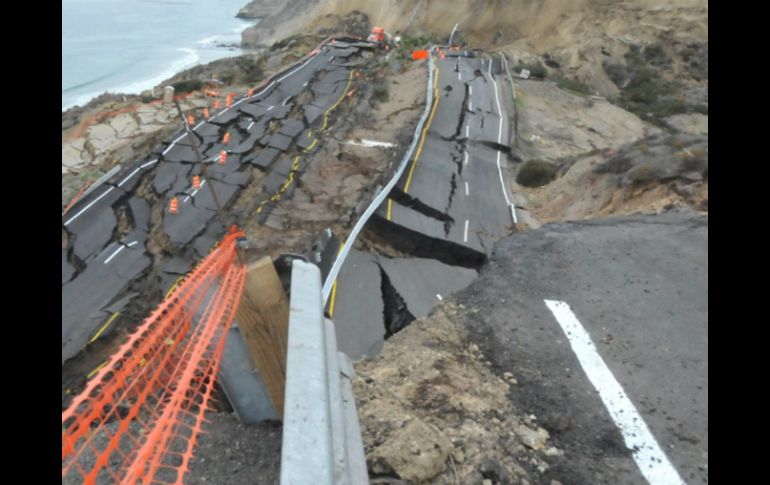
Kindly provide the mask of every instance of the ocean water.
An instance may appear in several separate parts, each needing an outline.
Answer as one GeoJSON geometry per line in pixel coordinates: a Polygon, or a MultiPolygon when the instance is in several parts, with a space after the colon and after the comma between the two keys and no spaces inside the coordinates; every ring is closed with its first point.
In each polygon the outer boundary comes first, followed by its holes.
{"type": "Polygon", "coordinates": [[[240,44],[240,32],[256,22],[234,18],[237,13],[249,0],[62,0],[62,110],[87,103],[92,98],[105,92],[137,93],[149,89],[182,70],[220,58],[239,55],[242,51],[218,46],[217,43],[240,44]]]}

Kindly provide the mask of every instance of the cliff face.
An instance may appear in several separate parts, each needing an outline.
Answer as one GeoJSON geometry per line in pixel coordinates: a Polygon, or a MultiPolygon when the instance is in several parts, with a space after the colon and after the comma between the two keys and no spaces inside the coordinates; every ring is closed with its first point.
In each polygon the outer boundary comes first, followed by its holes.
{"type": "Polygon", "coordinates": [[[236,16],[237,18],[252,19],[263,18],[273,16],[280,12],[281,8],[286,3],[282,0],[254,0],[239,10],[236,16]]]}
{"type": "Polygon", "coordinates": [[[238,17],[261,18],[260,22],[256,25],[245,29],[242,33],[242,46],[248,48],[270,46],[275,42],[303,31],[305,26],[312,23],[314,8],[319,4],[319,0],[255,0],[248,4],[238,13],[238,17]]]}
{"type": "Polygon", "coordinates": [[[548,56],[550,66],[560,70],[559,76],[576,79],[604,96],[615,97],[619,92],[618,86],[605,71],[603,64],[626,65],[625,57],[632,46],[660,45],[673,62],[667,68],[667,76],[690,78],[692,68],[687,50],[698,50],[696,68],[706,72],[698,81],[707,79],[708,5],[706,0],[399,0],[290,0],[278,12],[243,33],[244,46],[269,45],[281,38],[314,29],[321,20],[332,14],[342,16],[354,10],[366,14],[373,25],[381,26],[391,32],[401,31],[408,35],[435,33],[442,37],[448,35],[455,23],[459,24],[461,38],[473,47],[501,51],[526,62],[533,56],[548,56]]]}

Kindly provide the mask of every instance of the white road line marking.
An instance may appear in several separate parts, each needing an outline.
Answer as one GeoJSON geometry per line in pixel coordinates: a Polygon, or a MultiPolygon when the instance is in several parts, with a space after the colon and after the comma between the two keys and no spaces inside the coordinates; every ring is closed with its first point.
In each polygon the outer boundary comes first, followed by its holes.
{"type": "MultiPolygon", "coordinates": [[[[272,81],[265,89],[249,98],[244,98],[233,104],[232,108],[236,106],[247,99],[251,99],[255,97],[260,96],[279,82],[298,71],[307,65],[316,56],[312,56],[300,66],[277,80],[272,81]]],[[[112,190],[113,186],[109,189],[64,223],[65,227],[75,220],[94,204],[112,190]]],[[[178,142],[189,134],[185,132],[174,140],[172,142],[162,153],[163,156],[170,151],[175,145],[178,142]]],[[[211,120],[230,110],[230,108],[227,108],[216,115],[209,118],[211,120]]],[[[157,159],[140,166],[143,168],[158,161],[157,159]]],[[[204,120],[194,127],[193,131],[200,127],[206,121],[204,120]]],[[[267,110],[268,111],[274,108],[271,105],[267,110]]],[[[185,121],[185,125],[187,125],[186,120],[185,121]]]]}
{"type": "Polygon", "coordinates": [[[283,102],[282,105],[285,106],[286,106],[291,97],[292,96],[288,96],[283,102]]]}
{"type": "Polygon", "coordinates": [[[464,232],[464,239],[463,237],[464,242],[467,242],[468,230],[469,224],[469,220],[467,220],[465,221],[464,232]]]}
{"type": "Polygon", "coordinates": [[[130,247],[138,243],[138,241],[134,241],[132,242],[127,244],[126,246],[130,247]]]}
{"type": "Polygon", "coordinates": [[[102,198],[114,189],[114,187],[109,187],[105,192],[95,199],[71,218],[64,223],[65,227],[68,225],[75,220],[87,210],[102,198]]]}
{"type": "Polygon", "coordinates": [[[125,246],[121,245],[120,246],[112,255],[110,255],[104,262],[104,264],[108,264],[116,255],[124,249],[125,249],[125,246]]]}
{"type": "Polygon", "coordinates": [[[142,165],[141,164],[141,168],[145,168],[150,165],[155,163],[159,160],[155,159],[153,160],[148,162],[142,165]]]}
{"type": "Polygon", "coordinates": [[[185,204],[190,200],[190,195],[188,195],[188,197],[187,195],[183,201],[184,205],[185,204]]]}
{"type": "Polygon", "coordinates": [[[469,136],[469,125],[470,124],[466,125],[466,133],[465,135],[467,139],[469,136]]]}
{"type": "Polygon", "coordinates": [[[469,86],[469,96],[472,96],[472,86],[469,86]]]}
{"type": "Polygon", "coordinates": [[[249,131],[252,127],[254,123],[254,121],[250,122],[250,123],[247,128],[247,131],[249,131]]]}
{"type": "Polygon", "coordinates": [[[137,167],[134,171],[120,182],[117,186],[119,187],[121,186],[132,177],[139,171],[141,170],[141,167],[137,167]]]}
{"type": "Polygon", "coordinates": [[[469,110],[472,111],[473,111],[473,108],[472,101],[469,101],[469,110]]]}
{"type": "Polygon", "coordinates": [[[462,80],[461,75],[461,71],[458,71],[458,80],[460,81],[462,80]]]}
{"type": "MultiPolygon", "coordinates": [[[[506,202],[510,209],[514,223],[518,224],[515,212],[515,207],[508,196],[502,173],[502,170],[500,162],[501,156],[501,152],[497,149],[497,154],[496,161],[498,169],[501,186],[506,202]]],[[[501,144],[502,138],[503,115],[499,99],[498,90],[498,86],[491,73],[491,63],[490,61],[489,75],[495,87],[495,98],[500,121],[499,122],[498,144],[501,144]]]]}
{"type": "Polygon", "coordinates": [[[437,299],[439,300],[443,300],[442,296],[440,294],[436,294],[437,299]]]}
{"type": "Polygon", "coordinates": [[[188,195],[194,197],[201,188],[205,185],[206,181],[206,179],[205,179],[203,180],[202,180],[198,189],[196,189],[192,192],[188,195]]]}
{"type": "Polygon", "coordinates": [[[571,346],[588,378],[596,389],[610,415],[622,434],[627,448],[632,451],[633,457],[643,475],[651,485],[685,484],[662,450],[639,413],[598,352],[588,333],[578,320],[567,303],[553,300],[544,300],[568,338],[571,346]]]}
{"type": "Polygon", "coordinates": [[[465,195],[468,196],[469,194],[469,185],[467,181],[465,183],[465,195]]]}
{"type": "Polygon", "coordinates": [[[294,70],[288,73],[282,77],[274,81],[274,82],[278,83],[282,81],[282,80],[286,78],[303,68],[312,60],[317,56],[312,56],[304,63],[294,70]]]}
{"type": "Polygon", "coordinates": [[[187,136],[187,132],[178,137],[174,140],[172,142],[161,154],[164,155],[174,147],[176,143],[182,139],[186,136],[187,136]]]}
{"type": "Polygon", "coordinates": [[[467,165],[468,161],[469,161],[469,157],[467,151],[465,151],[464,154],[464,165],[467,165]]]}

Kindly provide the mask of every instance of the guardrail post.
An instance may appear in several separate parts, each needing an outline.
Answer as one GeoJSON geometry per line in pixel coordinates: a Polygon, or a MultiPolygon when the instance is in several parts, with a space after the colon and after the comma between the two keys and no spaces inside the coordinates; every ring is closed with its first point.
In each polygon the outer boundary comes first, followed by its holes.
{"type": "Polygon", "coordinates": [[[285,384],[287,340],[289,311],[287,298],[271,259],[265,257],[248,266],[242,301],[236,317],[241,334],[255,365],[258,369],[278,416],[283,418],[285,384]]]}

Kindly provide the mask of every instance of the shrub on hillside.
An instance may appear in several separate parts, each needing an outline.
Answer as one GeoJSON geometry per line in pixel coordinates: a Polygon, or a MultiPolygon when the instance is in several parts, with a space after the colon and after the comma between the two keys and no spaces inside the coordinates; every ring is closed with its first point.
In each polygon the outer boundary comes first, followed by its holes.
{"type": "Polygon", "coordinates": [[[529,187],[537,187],[548,184],[555,178],[558,167],[556,165],[540,160],[532,160],[523,164],[519,171],[516,180],[521,185],[529,187]]]}
{"type": "Polygon", "coordinates": [[[184,93],[188,93],[202,88],[204,83],[199,79],[188,79],[186,80],[182,80],[177,82],[172,85],[174,88],[176,94],[184,93]]]}

